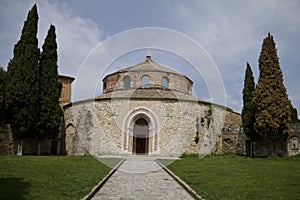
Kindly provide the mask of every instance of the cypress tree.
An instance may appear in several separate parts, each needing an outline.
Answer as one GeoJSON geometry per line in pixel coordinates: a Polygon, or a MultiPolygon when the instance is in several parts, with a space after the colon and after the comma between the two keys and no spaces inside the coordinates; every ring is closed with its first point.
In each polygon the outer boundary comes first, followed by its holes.
{"type": "Polygon", "coordinates": [[[249,64],[248,62],[247,64],[244,82],[243,97],[243,101],[242,118],[243,128],[244,132],[250,140],[250,155],[252,158],[253,146],[253,141],[255,138],[254,124],[255,120],[255,111],[253,103],[253,93],[255,89],[255,85],[254,80],[253,73],[249,64]]]}
{"type": "Polygon", "coordinates": [[[255,90],[253,99],[255,108],[255,129],[257,133],[267,136],[270,139],[271,143],[272,154],[274,155],[276,151],[275,148],[276,147],[275,143],[280,139],[286,139],[288,136],[290,131],[291,117],[291,103],[288,98],[286,89],[283,83],[283,76],[280,67],[279,63],[279,59],[277,55],[277,51],[273,37],[269,33],[267,37],[263,41],[262,48],[259,59],[259,71],[260,71],[258,83],[255,90]]]}
{"type": "Polygon", "coordinates": [[[6,74],[5,70],[1,67],[0,68],[0,126],[4,124],[6,120],[5,105],[5,95],[6,79],[6,74]]]}
{"type": "MultiPolygon", "coordinates": [[[[39,100],[40,104],[39,127],[39,135],[38,133],[39,145],[40,141],[47,138],[50,139],[57,137],[59,127],[61,124],[62,111],[59,104],[59,100],[61,88],[61,83],[58,82],[57,57],[57,47],[55,30],[55,26],[51,25],[49,29],[42,48],[43,49],[40,60],[39,64],[40,70],[40,85],[39,100]]],[[[38,155],[40,151],[38,146],[38,155]]]]}
{"type": "Polygon", "coordinates": [[[19,141],[18,154],[22,154],[22,140],[29,137],[34,137],[37,131],[38,111],[38,101],[39,85],[38,81],[39,77],[39,71],[38,62],[40,54],[38,47],[37,31],[38,27],[38,18],[37,7],[35,4],[29,12],[26,20],[25,20],[20,39],[14,47],[14,56],[9,64],[8,69],[7,100],[7,108],[9,112],[11,126],[14,134],[19,141]]]}

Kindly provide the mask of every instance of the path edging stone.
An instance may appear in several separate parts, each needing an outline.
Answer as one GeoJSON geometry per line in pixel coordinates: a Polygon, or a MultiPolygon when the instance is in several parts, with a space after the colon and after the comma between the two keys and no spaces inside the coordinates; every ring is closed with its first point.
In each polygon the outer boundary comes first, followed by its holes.
{"type": "Polygon", "coordinates": [[[155,161],[171,176],[177,181],[175,182],[177,182],[192,196],[196,199],[199,200],[205,200],[200,196],[189,186],[182,180],[176,175],[168,169],[156,159],[155,161]]]}
{"type": "Polygon", "coordinates": [[[123,163],[126,159],[124,157],[109,173],[106,177],[101,180],[99,184],[95,186],[89,194],[85,196],[82,200],[88,200],[92,199],[95,195],[101,188],[106,182],[114,173],[123,163]]]}

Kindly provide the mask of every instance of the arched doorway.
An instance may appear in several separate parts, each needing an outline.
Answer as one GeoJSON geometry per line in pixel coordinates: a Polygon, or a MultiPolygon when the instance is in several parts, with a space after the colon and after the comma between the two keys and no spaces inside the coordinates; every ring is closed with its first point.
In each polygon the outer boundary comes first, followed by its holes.
{"type": "Polygon", "coordinates": [[[140,107],[130,111],[124,119],[122,133],[122,145],[121,149],[122,153],[137,154],[152,154],[159,153],[160,149],[159,148],[159,138],[160,124],[158,119],[154,112],[149,109],[140,107]]]}
{"type": "Polygon", "coordinates": [[[147,121],[143,118],[139,118],[139,119],[135,121],[133,132],[133,153],[140,154],[148,154],[149,136],[149,126],[147,121]]]}

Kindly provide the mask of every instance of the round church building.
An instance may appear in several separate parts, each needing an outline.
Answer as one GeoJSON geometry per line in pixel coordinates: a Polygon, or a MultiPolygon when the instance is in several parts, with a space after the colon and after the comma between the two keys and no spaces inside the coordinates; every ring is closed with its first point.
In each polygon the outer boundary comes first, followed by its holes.
{"type": "Polygon", "coordinates": [[[192,95],[192,90],[193,82],[186,76],[178,72],[165,67],[153,61],[150,56],[147,56],[145,61],[133,66],[122,69],[106,76],[103,80],[103,88],[102,95],[92,99],[72,103],[64,106],[65,133],[66,149],[68,155],[80,155],[88,153],[96,156],[109,155],[129,155],[140,154],[166,156],[179,156],[185,152],[192,153],[207,154],[219,151],[222,144],[220,141],[222,131],[224,131],[224,125],[226,116],[235,115],[239,118],[240,116],[229,109],[221,105],[217,105],[197,98],[192,95]]]}

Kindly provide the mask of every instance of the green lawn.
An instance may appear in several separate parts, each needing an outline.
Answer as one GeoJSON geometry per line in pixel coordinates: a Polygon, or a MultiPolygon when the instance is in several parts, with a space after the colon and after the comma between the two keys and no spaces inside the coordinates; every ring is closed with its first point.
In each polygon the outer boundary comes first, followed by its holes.
{"type": "Polygon", "coordinates": [[[196,155],[184,155],[181,160],[177,160],[167,167],[177,175],[196,191],[199,195],[208,200],[223,199],[230,199],[232,200],[239,199],[243,200],[248,199],[267,199],[278,200],[276,199],[288,200],[292,199],[296,200],[300,200],[300,156],[288,158],[247,158],[235,155],[230,155],[208,156],[201,159],[196,155]]]}
{"type": "Polygon", "coordinates": [[[46,200],[55,199],[81,199],[91,191],[93,187],[99,183],[109,172],[111,169],[91,156],[71,156],[69,157],[63,156],[0,156],[0,199],[48,199],[46,200]]]}

